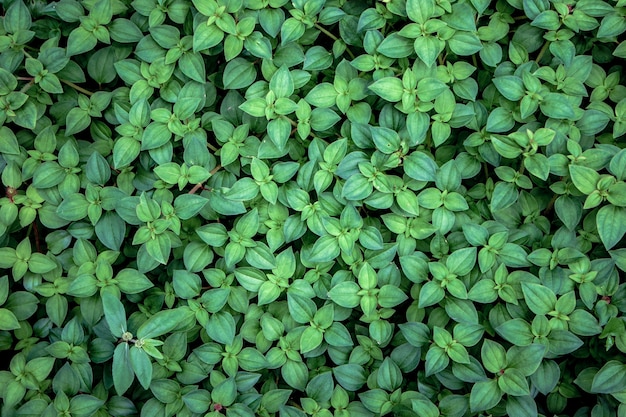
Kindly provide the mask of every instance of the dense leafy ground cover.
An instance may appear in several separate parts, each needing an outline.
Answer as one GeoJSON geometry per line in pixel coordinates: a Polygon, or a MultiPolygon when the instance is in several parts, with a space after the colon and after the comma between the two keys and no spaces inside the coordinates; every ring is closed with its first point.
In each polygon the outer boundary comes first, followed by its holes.
{"type": "Polygon", "coordinates": [[[4,0],[0,32],[0,166],[4,195],[0,200],[0,375],[1,416],[318,416],[615,416],[626,417],[626,285],[622,277],[626,268],[626,90],[624,76],[626,0],[387,0],[381,1],[287,0],[4,0]]]}

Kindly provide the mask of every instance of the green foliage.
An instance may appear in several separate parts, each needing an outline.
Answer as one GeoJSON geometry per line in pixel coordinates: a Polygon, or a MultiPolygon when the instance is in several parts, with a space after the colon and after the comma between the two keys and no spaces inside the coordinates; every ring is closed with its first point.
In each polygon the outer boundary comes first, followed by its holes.
{"type": "Polygon", "coordinates": [[[369,0],[60,0],[55,2],[4,0],[0,22],[0,178],[5,193],[0,200],[0,347],[5,365],[0,371],[1,416],[265,416],[585,416],[626,416],[626,173],[625,0],[369,0]]]}

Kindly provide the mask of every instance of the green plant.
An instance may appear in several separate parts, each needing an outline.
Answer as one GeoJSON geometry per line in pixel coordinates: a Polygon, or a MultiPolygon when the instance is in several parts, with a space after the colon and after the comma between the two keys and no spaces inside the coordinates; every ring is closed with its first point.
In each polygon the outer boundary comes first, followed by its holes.
{"type": "Polygon", "coordinates": [[[4,0],[0,31],[0,169],[5,195],[0,201],[0,349],[8,362],[0,371],[2,416],[382,416],[447,416],[626,415],[626,285],[621,277],[626,269],[626,90],[622,76],[626,47],[626,0],[369,0],[60,0],[55,2],[4,0]]]}

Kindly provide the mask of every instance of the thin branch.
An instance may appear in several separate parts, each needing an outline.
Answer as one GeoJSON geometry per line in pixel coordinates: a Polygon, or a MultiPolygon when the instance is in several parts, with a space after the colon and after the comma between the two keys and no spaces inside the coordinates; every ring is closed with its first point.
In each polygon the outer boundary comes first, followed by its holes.
{"type": "Polygon", "coordinates": [[[20,90],[21,93],[25,93],[33,86],[35,82],[34,79],[31,79],[28,83],[23,86],[20,90]]]}
{"type": "MultiPolygon", "coordinates": [[[[194,185],[194,187],[187,193],[190,194],[195,194],[198,190],[203,189],[201,190],[206,190],[206,188],[204,188],[204,183],[202,182],[194,185]]],[[[212,176],[213,175],[223,167],[219,163],[214,169],[210,171],[210,175],[212,176]]]]}
{"type": "Polygon", "coordinates": [[[558,194],[554,194],[544,210],[544,215],[548,214],[549,213],[553,210],[553,207],[558,197],[560,197],[560,195],[558,194]]]}
{"type": "Polygon", "coordinates": [[[203,189],[204,189],[203,185],[204,183],[200,182],[202,183],[199,183],[195,184],[193,188],[187,193],[189,194],[195,194],[198,190],[203,189]]]}
{"type": "Polygon", "coordinates": [[[548,49],[550,42],[546,42],[542,47],[537,56],[535,60],[536,63],[539,63],[545,53],[548,49]]]}
{"type": "Polygon", "coordinates": [[[34,220],[32,224],[33,228],[34,235],[35,241],[36,250],[38,253],[42,253],[40,244],[39,231],[36,222],[36,220],[34,220]]]}
{"type": "MultiPolygon", "coordinates": [[[[335,41],[339,40],[339,38],[331,32],[324,28],[324,27],[317,23],[315,23],[314,26],[323,33],[335,41]]],[[[351,58],[351,59],[355,59],[355,56],[347,46],[346,47],[346,51],[351,58]]]]}
{"type": "Polygon", "coordinates": [[[71,87],[80,92],[89,96],[92,96],[94,93],[79,86],[74,83],[63,79],[59,79],[61,82],[71,87]]]}
{"type": "Polygon", "coordinates": [[[214,169],[210,171],[211,176],[213,175],[222,168],[221,164],[219,164],[214,168],[212,168],[214,169]]]}

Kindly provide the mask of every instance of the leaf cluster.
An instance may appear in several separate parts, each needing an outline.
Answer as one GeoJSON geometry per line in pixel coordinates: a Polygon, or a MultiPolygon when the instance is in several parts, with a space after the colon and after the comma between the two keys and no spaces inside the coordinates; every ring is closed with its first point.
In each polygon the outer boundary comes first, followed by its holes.
{"type": "Polygon", "coordinates": [[[362,417],[384,416],[602,416],[626,414],[626,169],[625,0],[57,0],[5,0],[0,19],[0,261],[0,396],[1,416],[362,417]]]}

